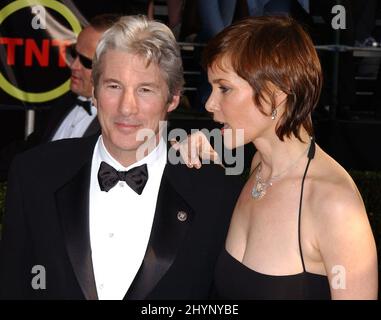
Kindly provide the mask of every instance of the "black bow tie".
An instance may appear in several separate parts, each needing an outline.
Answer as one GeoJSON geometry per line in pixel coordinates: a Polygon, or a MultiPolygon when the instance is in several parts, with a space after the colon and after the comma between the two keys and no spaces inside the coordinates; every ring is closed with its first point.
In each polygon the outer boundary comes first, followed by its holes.
{"type": "Polygon", "coordinates": [[[91,108],[92,104],[90,100],[82,100],[78,98],[77,97],[75,104],[78,106],[84,107],[83,108],[90,116],[92,115],[91,108]]]}
{"type": "Polygon", "coordinates": [[[118,181],[125,181],[134,191],[140,195],[143,191],[148,179],[148,172],[146,164],[133,168],[127,171],[118,171],[111,166],[106,163],[102,161],[98,173],[98,180],[101,190],[107,192],[116,185],[118,181]]]}

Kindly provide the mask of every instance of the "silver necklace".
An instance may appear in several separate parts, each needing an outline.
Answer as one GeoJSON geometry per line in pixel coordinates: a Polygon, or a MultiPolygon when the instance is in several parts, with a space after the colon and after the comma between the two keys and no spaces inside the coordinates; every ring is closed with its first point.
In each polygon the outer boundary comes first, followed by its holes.
{"type": "Polygon", "coordinates": [[[298,163],[303,156],[307,153],[310,148],[312,139],[312,137],[310,137],[310,141],[308,146],[306,150],[287,168],[283,171],[277,175],[273,176],[268,179],[268,181],[263,181],[262,177],[261,176],[262,162],[260,162],[256,168],[253,170],[256,171],[255,178],[255,183],[251,193],[253,199],[258,200],[264,197],[266,193],[268,188],[272,186],[274,181],[282,176],[286,173],[298,163]]]}

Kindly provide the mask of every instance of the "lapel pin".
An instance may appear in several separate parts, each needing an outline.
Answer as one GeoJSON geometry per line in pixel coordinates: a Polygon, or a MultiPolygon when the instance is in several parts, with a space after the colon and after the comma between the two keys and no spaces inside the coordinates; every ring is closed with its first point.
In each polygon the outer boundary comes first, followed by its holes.
{"type": "Polygon", "coordinates": [[[182,222],[186,221],[187,219],[188,214],[184,211],[179,211],[177,214],[177,219],[182,222]]]}

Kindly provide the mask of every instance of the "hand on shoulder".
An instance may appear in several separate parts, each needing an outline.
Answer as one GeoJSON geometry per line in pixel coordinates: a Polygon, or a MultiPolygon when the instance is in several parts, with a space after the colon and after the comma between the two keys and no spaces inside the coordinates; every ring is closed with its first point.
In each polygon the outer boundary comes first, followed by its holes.
{"type": "Polygon", "coordinates": [[[222,163],[217,152],[214,150],[206,136],[200,131],[196,132],[191,134],[184,140],[180,142],[175,141],[171,141],[172,145],[172,148],[180,152],[180,155],[185,164],[190,168],[200,169],[205,159],[209,164],[211,159],[214,163],[222,165],[222,163]]]}

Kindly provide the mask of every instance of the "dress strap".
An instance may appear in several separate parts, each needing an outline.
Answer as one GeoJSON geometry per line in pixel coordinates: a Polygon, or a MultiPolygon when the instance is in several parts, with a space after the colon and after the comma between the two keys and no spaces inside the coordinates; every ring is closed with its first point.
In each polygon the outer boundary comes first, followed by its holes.
{"type": "Polygon", "coordinates": [[[315,142],[313,137],[311,137],[310,147],[307,154],[308,160],[304,173],[302,180],[301,186],[301,190],[299,206],[298,223],[298,239],[300,255],[303,268],[303,272],[306,272],[305,267],[305,265],[302,251],[301,240],[301,220],[302,204],[303,196],[304,184],[307,173],[311,160],[314,158],[316,149],[315,146],[315,142]]]}

